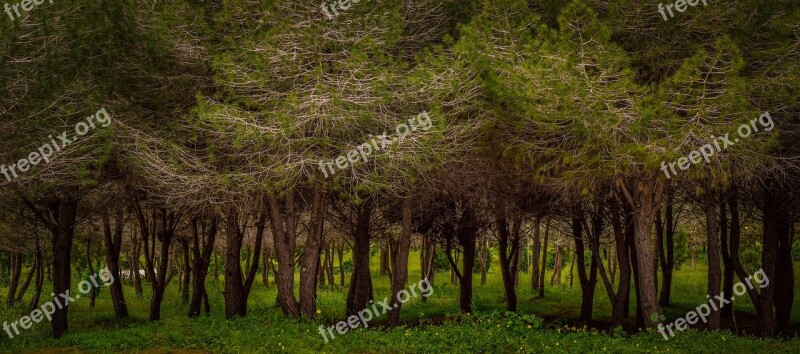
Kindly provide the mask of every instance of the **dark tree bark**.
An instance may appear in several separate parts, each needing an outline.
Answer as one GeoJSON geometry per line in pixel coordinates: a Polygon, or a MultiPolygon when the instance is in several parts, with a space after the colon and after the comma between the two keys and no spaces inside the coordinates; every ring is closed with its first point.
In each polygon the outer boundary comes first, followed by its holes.
{"type": "Polygon", "coordinates": [[[310,319],[316,317],[317,282],[320,265],[320,256],[323,245],[322,241],[324,228],[325,206],[325,191],[321,185],[317,185],[313,192],[313,199],[311,213],[311,224],[304,251],[303,256],[300,278],[300,314],[310,319]]]}
{"type": "Polygon", "coordinates": [[[541,222],[541,217],[536,217],[534,225],[534,233],[532,251],[531,262],[531,289],[535,291],[538,289],[539,283],[538,281],[539,277],[539,258],[541,246],[540,241],[541,234],[540,230],[541,222]]]}
{"type": "Polygon", "coordinates": [[[629,239],[628,234],[623,229],[621,218],[616,200],[609,200],[609,208],[611,216],[611,222],[615,239],[615,247],[617,258],[617,263],[619,266],[619,281],[615,297],[613,297],[612,314],[612,323],[619,326],[624,318],[628,316],[629,312],[631,273],[631,263],[629,253],[629,239]]]}
{"type": "Polygon", "coordinates": [[[12,252],[11,254],[9,268],[10,272],[9,279],[9,283],[7,295],[7,304],[10,306],[14,304],[16,299],[16,295],[17,289],[21,275],[23,262],[24,258],[22,253],[18,252],[12,252]]]}
{"type": "Polygon", "coordinates": [[[547,253],[549,237],[550,219],[549,216],[546,220],[544,242],[542,246],[542,252],[541,269],[539,281],[539,289],[538,298],[544,298],[545,279],[547,259],[547,253]]]}
{"type": "Polygon", "coordinates": [[[136,296],[141,297],[143,294],[143,288],[141,279],[140,268],[141,249],[142,245],[140,238],[141,238],[141,235],[134,231],[132,231],[131,244],[131,257],[130,261],[131,265],[131,269],[135,291],[136,296]]]}
{"type": "Polygon", "coordinates": [[[369,266],[370,246],[370,225],[372,206],[368,200],[357,208],[357,217],[353,234],[354,239],[353,254],[353,272],[351,276],[351,282],[349,287],[346,305],[346,316],[356,315],[358,311],[367,308],[369,301],[373,300],[373,288],[369,266]]]}
{"type": "Polygon", "coordinates": [[[123,208],[117,207],[115,211],[115,223],[112,228],[110,217],[107,211],[102,214],[104,242],[106,260],[108,264],[108,269],[114,280],[110,285],[110,292],[116,318],[127,318],[129,315],[123,291],[119,263],[125,222],[123,216],[123,208]]]}
{"type": "Polygon", "coordinates": [[[191,277],[192,270],[190,258],[189,239],[185,238],[179,239],[180,243],[182,252],[182,264],[181,289],[181,298],[184,305],[188,303],[190,299],[191,277]]]}
{"type": "MultiPolygon", "coordinates": [[[[31,264],[31,267],[25,279],[21,285],[20,284],[19,290],[16,295],[15,303],[21,302],[23,300],[24,296],[32,281],[35,273],[36,268],[35,266],[36,260],[34,254],[34,258],[31,264]]],[[[21,258],[22,262],[20,262],[20,266],[24,266],[24,254],[21,258]]]]}
{"type": "Polygon", "coordinates": [[[392,268],[393,269],[392,288],[392,296],[390,302],[392,308],[389,313],[388,319],[389,325],[394,326],[400,323],[400,312],[403,304],[398,300],[398,294],[405,288],[408,277],[408,260],[411,242],[412,226],[412,207],[410,198],[405,198],[402,202],[402,227],[399,238],[396,252],[395,263],[392,268]]]}
{"type": "Polygon", "coordinates": [[[35,252],[35,256],[34,267],[36,268],[35,281],[35,286],[34,293],[29,304],[28,311],[31,312],[38,307],[42,291],[44,279],[43,254],[41,248],[38,232],[34,239],[35,252]]]}
{"type": "MultiPolygon", "coordinates": [[[[92,255],[92,246],[91,242],[92,238],[87,236],[86,255],[87,253],[87,263],[88,269],[90,274],[96,274],[93,263],[91,255],[92,255]]],[[[91,287],[90,292],[90,308],[94,309],[95,307],[97,292],[97,287],[91,287]]]]}
{"type": "Polygon", "coordinates": [[[481,273],[481,285],[485,285],[487,280],[487,271],[488,265],[487,267],[488,249],[488,240],[485,236],[479,237],[479,245],[478,249],[479,257],[478,256],[481,273]]]}
{"type": "Polygon", "coordinates": [[[344,245],[341,241],[336,249],[339,263],[338,267],[339,267],[340,282],[340,286],[344,289],[345,283],[345,271],[343,263],[344,251],[344,245]]]}
{"type": "Polygon", "coordinates": [[[214,250],[214,245],[218,230],[218,222],[216,216],[211,216],[208,221],[204,218],[197,217],[192,220],[192,251],[194,272],[192,272],[192,292],[189,307],[189,317],[196,317],[200,315],[202,303],[205,299],[206,307],[206,313],[210,313],[210,306],[208,303],[205,284],[210,262],[211,256],[214,250]]]}
{"type": "Polygon", "coordinates": [[[765,327],[766,333],[773,334],[787,335],[791,334],[790,325],[790,319],[794,296],[794,271],[791,257],[792,227],[793,221],[790,208],[791,196],[788,187],[778,183],[770,182],[771,184],[766,188],[763,199],[763,241],[762,266],[770,285],[762,289],[760,303],[762,310],[762,323],[767,321],[766,317],[769,313],[768,307],[774,305],[775,315],[774,326],[770,323],[763,323],[770,327],[765,327]]]}
{"type": "Polygon", "coordinates": [[[632,180],[631,187],[618,179],[618,187],[627,203],[632,210],[634,229],[634,244],[636,249],[638,280],[638,298],[642,308],[644,324],[649,328],[653,328],[662,314],[658,301],[655,274],[653,249],[651,239],[651,230],[662,199],[665,183],[656,177],[646,181],[643,177],[632,180]]]}
{"type": "Polygon", "coordinates": [[[150,321],[156,321],[160,320],[161,308],[168,277],[170,247],[173,241],[174,233],[181,216],[173,212],[168,211],[164,208],[153,208],[149,219],[138,200],[133,204],[140,227],[146,264],[146,271],[151,284],[152,292],[152,296],[150,306],[150,321]],[[155,261],[156,239],[160,242],[158,268],[157,273],[154,265],[155,261]]]}
{"type": "Polygon", "coordinates": [[[456,238],[462,249],[463,261],[462,259],[463,274],[458,268],[451,254],[451,243],[452,237],[447,237],[447,247],[446,252],[451,268],[459,282],[460,294],[460,310],[465,313],[470,313],[472,310],[472,300],[473,270],[475,261],[476,251],[476,239],[478,228],[475,218],[476,216],[471,205],[466,202],[461,216],[458,220],[455,232],[456,238]]]}
{"type": "MultiPolygon", "coordinates": [[[[719,219],[720,235],[722,262],[724,267],[723,274],[722,296],[726,299],[730,299],[733,293],[734,279],[734,272],[731,261],[730,252],[729,229],[727,207],[724,196],[719,204],[719,219]]],[[[733,317],[733,306],[726,306],[721,309],[720,318],[729,318],[733,317]]]]}
{"type": "Polygon", "coordinates": [[[671,306],[671,297],[672,281],[674,269],[674,243],[675,225],[676,225],[674,213],[674,190],[669,187],[666,193],[665,217],[664,221],[665,237],[665,243],[664,247],[665,251],[661,267],[662,271],[662,280],[659,304],[663,307],[671,306]]]}
{"type": "MultiPolygon", "coordinates": [[[[46,204],[47,211],[41,210],[25,197],[21,196],[23,202],[48,229],[51,233],[53,260],[52,265],[53,291],[58,298],[60,294],[68,295],[70,289],[71,279],[71,252],[74,235],[78,204],[78,200],[69,198],[52,200],[46,204]]],[[[69,303],[57,308],[52,316],[51,326],[53,338],[57,339],[62,337],[68,330],[68,311],[69,303]]]]}
{"type": "MultiPolygon", "coordinates": [[[[240,222],[240,214],[236,209],[228,210],[226,225],[226,234],[225,283],[224,288],[225,310],[226,318],[229,319],[237,316],[245,317],[247,312],[247,303],[251,288],[257,274],[258,262],[257,256],[247,270],[247,274],[243,275],[241,263],[241,252],[248,221],[240,222]]],[[[266,213],[262,210],[257,217],[256,230],[255,248],[260,250],[266,225],[266,213]]]]}
{"type": "MultiPolygon", "coordinates": [[[[721,290],[721,259],[720,250],[719,227],[717,220],[718,215],[717,206],[715,195],[712,191],[708,190],[704,193],[703,199],[706,218],[707,244],[708,264],[708,290],[707,294],[712,297],[720,294],[721,290]]],[[[720,325],[720,313],[717,311],[713,311],[708,317],[707,329],[718,329],[720,325]]]]}
{"type": "Polygon", "coordinates": [[[507,304],[507,311],[514,312],[517,310],[517,299],[515,285],[515,276],[517,269],[517,260],[519,255],[520,233],[522,218],[517,215],[513,217],[509,216],[505,207],[501,201],[494,207],[495,215],[495,221],[499,236],[498,240],[500,264],[504,288],[504,297],[507,304]],[[511,218],[511,225],[507,222],[511,218]]]}
{"type": "Polygon", "coordinates": [[[592,246],[596,241],[594,239],[599,237],[602,232],[602,219],[598,209],[598,215],[593,216],[592,221],[592,231],[585,226],[585,220],[582,216],[583,212],[578,210],[579,217],[574,217],[572,221],[572,231],[576,247],[575,256],[577,260],[578,274],[581,286],[582,298],[580,315],[579,319],[583,321],[591,321],[592,317],[594,296],[596,288],[597,278],[598,261],[600,260],[599,249],[592,246]],[[589,268],[589,275],[586,270],[585,249],[585,243],[583,235],[584,226],[587,228],[586,232],[592,251],[592,257],[589,268]]]}
{"type": "Polygon", "coordinates": [[[300,316],[300,308],[294,293],[294,281],[295,265],[296,231],[298,219],[298,213],[295,207],[295,198],[294,191],[290,191],[281,201],[276,194],[268,194],[267,201],[271,228],[278,267],[275,279],[278,289],[278,303],[284,314],[296,318],[300,316]]]}

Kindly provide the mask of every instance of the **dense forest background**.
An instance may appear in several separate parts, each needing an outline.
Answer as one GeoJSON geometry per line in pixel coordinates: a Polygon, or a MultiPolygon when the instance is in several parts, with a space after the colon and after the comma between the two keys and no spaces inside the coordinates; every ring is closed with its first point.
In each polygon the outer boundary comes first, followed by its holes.
{"type": "Polygon", "coordinates": [[[6,4],[0,18],[0,289],[6,293],[1,319],[19,326],[23,318],[103,271],[115,280],[53,310],[51,318],[0,338],[0,351],[66,350],[111,352],[179,349],[220,352],[418,352],[663,351],[749,350],[798,352],[800,237],[800,1],[760,1],[552,0],[288,1],[228,0],[129,1],[24,1],[6,4]],[[322,340],[323,329],[358,314],[386,295],[393,308],[368,328],[322,340]],[[689,330],[667,337],[663,327],[705,303],[725,303],[689,330]],[[419,280],[429,281],[434,293],[405,302],[394,296],[419,280]],[[762,279],[739,294],[736,285],[762,279]]]}

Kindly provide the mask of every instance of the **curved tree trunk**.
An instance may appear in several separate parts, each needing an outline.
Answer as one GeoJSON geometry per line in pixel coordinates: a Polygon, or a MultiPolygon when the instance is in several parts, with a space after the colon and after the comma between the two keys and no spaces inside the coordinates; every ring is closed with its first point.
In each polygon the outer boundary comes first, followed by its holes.
{"type": "Polygon", "coordinates": [[[102,216],[103,222],[103,231],[106,260],[108,264],[108,269],[115,281],[110,284],[110,292],[116,318],[125,318],[129,315],[123,291],[119,263],[125,222],[123,221],[122,208],[117,208],[115,215],[115,224],[113,230],[108,212],[104,212],[102,216]]]}

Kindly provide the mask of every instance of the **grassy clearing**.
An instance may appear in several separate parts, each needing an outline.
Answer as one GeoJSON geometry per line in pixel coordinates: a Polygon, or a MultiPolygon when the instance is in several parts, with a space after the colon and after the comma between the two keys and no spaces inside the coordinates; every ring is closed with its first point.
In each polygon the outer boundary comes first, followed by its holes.
{"type": "MultiPolygon", "coordinates": [[[[476,352],[615,352],[619,353],[662,352],[696,353],[707,352],[800,352],[800,340],[785,341],[735,336],[727,332],[701,332],[689,330],[667,342],[657,333],[628,334],[621,330],[601,331],[571,325],[566,321],[578,316],[580,295],[576,278],[573,289],[569,287],[568,271],[564,272],[566,284],[547,288],[545,299],[535,299],[524,272],[519,293],[519,315],[503,315],[502,281],[495,265],[486,285],[480,285],[479,276],[475,288],[475,314],[458,315],[458,288],[448,283],[449,273],[437,273],[434,292],[424,304],[417,297],[404,305],[402,317],[409,325],[390,329],[381,326],[385,316],[370,323],[371,329],[357,329],[325,343],[317,330],[321,324],[329,325],[344,318],[345,291],[339,288],[319,291],[320,320],[312,321],[296,321],[284,317],[275,305],[276,290],[257,284],[250,299],[248,318],[227,321],[222,314],[221,283],[209,282],[213,315],[193,320],[186,318],[187,307],[182,304],[174,282],[168,290],[162,312],[163,321],[149,324],[147,317],[149,305],[147,293],[141,298],[135,297],[131,287],[124,288],[132,318],[121,322],[113,317],[113,309],[107,292],[102,293],[95,309],[90,309],[88,299],[81,299],[70,306],[70,333],[61,340],[49,339],[49,324],[41,322],[12,340],[0,335],[0,352],[98,352],[186,353],[203,352],[242,353],[259,352],[279,353],[410,352],[419,353],[442,352],[453,353],[476,352]],[[563,318],[561,323],[545,322],[539,318],[563,318]]],[[[672,320],[705,301],[705,269],[677,271],[673,307],[666,309],[667,317],[672,320]]],[[[608,320],[610,310],[604,291],[598,286],[595,307],[595,318],[601,321],[608,320]]],[[[390,292],[387,276],[373,275],[376,299],[388,297],[390,292]]],[[[21,307],[1,307],[0,316],[3,320],[16,320],[26,311],[21,307]]],[[[737,311],[751,311],[749,301],[744,298],[734,303],[737,311]]],[[[796,326],[800,320],[800,306],[795,306],[793,316],[796,326]]],[[[412,281],[419,277],[419,270],[411,268],[412,281]]],[[[797,273],[800,277],[800,264],[796,264],[797,273]]]]}

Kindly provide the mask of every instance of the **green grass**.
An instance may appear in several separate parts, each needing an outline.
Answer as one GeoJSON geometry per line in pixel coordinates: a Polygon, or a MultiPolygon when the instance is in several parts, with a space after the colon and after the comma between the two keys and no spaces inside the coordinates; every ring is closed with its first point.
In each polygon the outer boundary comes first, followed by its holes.
{"type": "MultiPolygon", "coordinates": [[[[267,290],[258,281],[250,297],[247,318],[224,320],[221,283],[208,282],[213,315],[196,319],[186,318],[187,306],[183,305],[177,292],[175,279],[169,288],[162,310],[162,321],[153,324],[147,321],[149,305],[147,291],[143,298],[135,297],[131,286],[124,287],[132,318],[122,321],[115,319],[108,292],[102,292],[95,309],[89,309],[89,299],[81,299],[70,305],[70,333],[60,340],[49,339],[49,323],[42,322],[11,340],[6,335],[0,336],[0,352],[95,352],[99,353],[116,352],[178,353],[201,352],[245,353],[258,352],[317,353],[373,352],[456,353],[489,352],[615,352],[619,353],[662,352],[698,353],[705,352],[800,352],[800,340],[787,341],[736,336],[726,332],[701,332],[690,330],[679,334],[669,341],[664,341],[660,334],[652,332],[629,334],[621,330],[603,331],[574,327],[566,321],[577,317],[580,303],[580,292],[577,278],[573,288],[569,288],[568,268],[564,273],[564,285],[547,288],[545,299],[534,299],[527,274],[523,273],[518,297],[520,315],[503,315],[502,282],[496,263],[486,285],[480,285],[480,275],[475,277],[474,301],[476,312],[467,316],[458,314],[458,287],[449,284],[449,273],[437,273],[434,292],[424,304],[417,297],[404,305],[402,317],[410,325],[389,329],[382,326],[385,316],[370,323],[371,329],[357,329],[336,338],[326,345],[318,331],[318,326],[344,320],[345,289],[320,290],[318,300],[320,319],[313,321],[299,321],[284,317],[275,304],[276,291],[273,283],[267,290]],[[561,323],[543,323],[539,318],[564,318],[561,323]]],[[[687,311],[705,301],[706,270],[699,267],[695,270],[683,269],[675,274],[674,306],[665,310],[669,319],[685,315],[687,311]]],[[[597,285],[594,318],[604,322],[609,319],[610,307],[601,284],[597,285]]],[[[388,277],[374,274],[375,295],[378,300],[390,296],[388,277]]],[[[0,307],[0,319],[14,321],[24,314],[24,307],[0,307]]],[[[752,305],[744,298],[735,302],[735,310],[752,312],[752,305]]],[[[800,319],[800,301],[796,301],[793,313],[795,326],[800,319]]],[[[418,266],[412,261],[411,282],[419,279],[418,266]]],[[[796,264],[797,273],[800,277],[800,264],[796,264]]]]}

